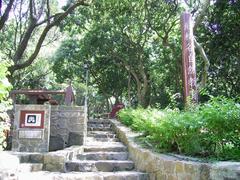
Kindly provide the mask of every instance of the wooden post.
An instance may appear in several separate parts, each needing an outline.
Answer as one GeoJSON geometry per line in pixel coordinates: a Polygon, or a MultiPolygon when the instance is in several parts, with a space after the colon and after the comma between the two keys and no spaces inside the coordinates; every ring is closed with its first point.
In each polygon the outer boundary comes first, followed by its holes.
{"type": "Polygon", "coordinates": [[[189,102],[190,100],[190,103],[197,103],[198,101],[197,85],[196,78],[196,70],[195,55],[194,46],[193,27],[191,15],[189,12],[184,12],[181,16],[181,22],[182,42],[182,59],[183,75],[184,95],[184,100],[185,104],[189,102]]]}

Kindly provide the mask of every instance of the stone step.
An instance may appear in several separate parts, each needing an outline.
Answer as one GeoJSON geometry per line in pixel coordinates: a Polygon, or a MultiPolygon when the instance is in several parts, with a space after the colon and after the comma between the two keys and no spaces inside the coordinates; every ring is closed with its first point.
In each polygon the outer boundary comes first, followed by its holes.
{"type": "Polygon", "coordinates": [[[99,171],[103,172],[107,172],[124,171],[129,171],[134,169],[134,163],[131,161],[125,161],[107,160],[92,161],[90,160],[84,161],[78,160],[74,160],[76,161],[70,161],[65,163],[65,168],[66,172],[76,171],[79,172],[99,172],[99,171]]]}
{"type": "Polygon", "coordinates": [[[109,148],[114,147],[127,147],[121,142],[104,142],[96,141],[94,142],[87,142],[86,141],[85,146],[94,147],[111,147],[109,148]]]}
{"type": "Polygon", "coordinates": [[[111,128],[111,124],[94,124],[88,123],[87,127],[90,128],[111,128]]]}
{"type": "Polygon", "coordinates": [[[86,140],[88,142],[100,141],[101,142],[118,142],[121,141],[117,138],[99,138],[91,137],[87,137],[86,140]]]}
{"type": "Polygon", "coordinates": [[[110,121],[106,119],[91,119],[87,121],[89,122],[87,123],[98,124],[110,124],[110,121]]]}
{"type": "Polygon", "coordinates": [[[26,180],[30,179],[39,180],[86,180],[149,180],[149,178],[148,174],[134,171],[129,171],[109,172],[72,172],[64,173],[54,172],[41,171],[41,172],[18,173],[18,180],[26,180]]]}
{"type": "Polygon", "coordinates": [[[127,160],[128,158],[128,153],[126,152],[89,152],[87,153],[79,154],[77,155],[77,159],[82,160],[127,160]]]}
{"type": "Polygon", "coordinates": [[[122,146],[123,146],[125,145],[121,142],[106,142],[96,141],[92,141],[90,142],[86,142],[86,145],[95,146],[113,146],[111,145],[115,146],[119,146],[117,145],[122,146]]]}
{"type": "Polygon", "coordinates": [[[90,131],[112,131],[112,128],[110,127],[88,127],[87,130],[90,131]]]}
{"type": "Polygon", "coordinates": [[[89,137],[102,138],[115,138],[116,136],[116,134],[112,131],[89,131],[87,136],[89,137]]]}
{"type": "Polygon", "coordinates": [[[31,172],[42,171],[43,169],[43,164],[41,163],[21,163],[19,166],[19,172],[31,172]]]}
{"type": "Polygon", "coordinates": [[[84,146],[84,152],[125,152],[127,151],[127,147],[123,145],[110,145],[106,146],[108,145],[102,146],[93,146],[88,145],[84,146]]]}

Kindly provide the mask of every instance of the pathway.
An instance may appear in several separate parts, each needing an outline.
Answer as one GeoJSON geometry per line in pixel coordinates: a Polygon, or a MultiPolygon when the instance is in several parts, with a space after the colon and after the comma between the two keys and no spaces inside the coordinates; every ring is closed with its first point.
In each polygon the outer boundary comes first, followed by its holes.
{"type": "Polygon", "coordinates": [[[115,133],[112,129],[109,120],[89,120],[88,123],[88,133],[87,140],[86,144],[84,148],[84,153],[78,154],[76,159],[65,163],[66,171],[69,172],[74,171],[87,172],[86,174],[89,176],[96,176],[104,178],[102,179],[123,180],[147,180],[149,176],[145,173],[134,171],[134,165],[133,161],[129,160],[127,149],[127,147],[120,142],[115,133]]]}
{"type": "MultiPolygon", "coordinates": [[[[122,143],[119,140],[116,136],[116,133],[112,130],[112,126],[109,120],[98,119],[94,120],[88,120],[88,130],[87,141],[83,152],[78,154],[70,160],[65,162],[64,166],[65,172],[55,172],[43,171],[43,164],[34,162],[30,164],[28,158],[25,163],[21,163],[21,173],[17,174],[18,180],[26,180],[30,179],[39,180],[59,180],[73,180],[71,179],[78,180],[148,180],[149,178],[148,174],[146,173],[139,172],[134,169],[134,163],[129,158],[127,147],[122,143]]],[[[24,162],[24,154],[21,161],[24,162]]],[[[33,155],[30,159],[34,157],[38,158],[33,155]]],[[[16,179],[15,175],[12,179],[16,179]]]]}

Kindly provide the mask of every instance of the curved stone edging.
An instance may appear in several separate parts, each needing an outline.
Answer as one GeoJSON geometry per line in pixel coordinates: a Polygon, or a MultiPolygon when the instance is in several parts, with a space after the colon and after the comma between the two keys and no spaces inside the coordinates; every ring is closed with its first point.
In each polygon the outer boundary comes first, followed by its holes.
{"type": "Polygon", "coordinates": [[[150,180],[236,180],[240,179],[240,162],[223,162],[209,163],[205,163],[190,161],[183,160],[180,158],[168,155],[155,153],[147,149],[142,148],[142,147],[134,142],[134,138],[138,136],[139,134],[133,132],[128,128],[122,124],[118,120],[110,119],[114,129],[118,135],[119,139],[128,146],[128,149],[130,157],[134,162],[137,170],[147,172],[150,176],[150,180]]]}

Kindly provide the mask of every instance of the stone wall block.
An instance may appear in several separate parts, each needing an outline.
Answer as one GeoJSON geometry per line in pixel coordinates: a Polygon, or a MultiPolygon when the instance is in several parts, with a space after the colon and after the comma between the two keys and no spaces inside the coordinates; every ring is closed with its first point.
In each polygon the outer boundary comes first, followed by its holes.
{"type": "MultiPolygon", "coordinates": [[[[51,138],[52,138],[51,142],[53,142],[56,138],[60,139],[61,137],[64,142],[64,147],[74,145],[81,145],[84,143],[86,135],[87,127],[86,119],[84,119],[85,113],[84,115],[83,107],[73,106],[55,106],[52,110],[51,115],[52,119],[51,120],[51,138]],[[72,135],[76,133],[76,136],[72,135]]],[[[61,146],[62,146],[62,140],[55,143],[55,144],[51,145],[50,149],[55,149],[61,146]]]]}
{"type": "Polygon", "coordinates": [[[61,155],[58,155],[49,153],[45,155],[44,156],[44,170],[51,171],[64,171],[64,167],[65,157],[61,155]]]}
{"type": "Polygon", "coordinates": [[[67,127],[70,133],[71,132],[79,132],[79,134],[83,134],[84,124],[69,124],[69,126],[67,127]]]}
{"type": "Polygon", "coordinates": [[[184,168],[184,167],[183,163],[179,162],[176,162],[175,165],[175,173],[180,175],[181,174],[185,173],[184,168]]]}
{"type": "Polygon", "coordinates": [[[69,146],[76,145],[82,145],[84,140],[82,139],[84,139],[83,135],[75,132],[70,132],[69,135],[68,141],[67,145],[69,146]]]}
{"type": "Polygon", "coordinates": [[[31,163],[43,163],[44,162],[44,158],[43,154],[31,154],[29,160],[31,163]]]}
{"type": "Polygon", "coordinates": [[[171,161],[165,160],[164,161],[164,165],[163,163],[164,169],[164,171],[168,174],[174,174],[175,168],[175,163],[171,161]]]}
{"type": "Polygon", "coordinates": [[[210,177],[211,179],[228,180],[236,180],[240,179],[240,168],[239,163],[235,162],[220,162],[213,165],[210,170],[210,177]]]}

